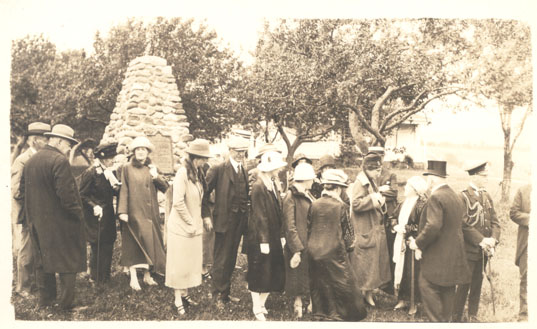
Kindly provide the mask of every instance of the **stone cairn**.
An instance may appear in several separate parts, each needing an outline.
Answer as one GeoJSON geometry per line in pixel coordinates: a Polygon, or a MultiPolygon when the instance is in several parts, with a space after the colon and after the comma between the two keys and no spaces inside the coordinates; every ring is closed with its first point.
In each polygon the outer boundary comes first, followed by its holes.
{"type": "Polygon", "coordinates": [[[189,133],[189,124],[181,103],[179,92],[171,68],[163,58],[152,56],[143,56],[135,59],[130,62],[122,85],[122,89],[118,96],[115,107],[111,115],[109,124],[106,128],[101,142],[118,142],[118,153],[128,155],[128,146],[135,137],[143,135],[149,136],[159,134],[171,138],[175,170],[187,147],[186,142],[193,140],[193,136],[189,133]]]}

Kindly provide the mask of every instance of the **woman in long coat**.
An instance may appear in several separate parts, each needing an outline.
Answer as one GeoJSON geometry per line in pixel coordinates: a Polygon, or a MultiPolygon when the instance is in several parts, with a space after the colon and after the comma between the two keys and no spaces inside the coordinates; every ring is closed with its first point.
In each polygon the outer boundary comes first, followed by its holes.
{"type": "MultiPolygon", "coordinates": [[[[396,233],[394,242],[393,261],[395,263],[394,280],[394,290],[399,299],[394,309],[399,309],[405,307],[410,298],[411,292],[412,262],[414,262],[414,284],[415,300],[419,299],[418,281],[419,271],[419,262],[412,259],[412,251],[407,246],[407,242],[410,237],[416,238],[418,234],[419,220],[427,199],[426,195],[427,185],[424,179],[420,176],[413,176],[407,180],[405,187],[405,200],[396,207],[391,222],[392,231],[396,233]]],[[[415,313],[415,310],[409,310],[409,313],[415,313]]]]}
{"type": "Polygon", "coordinates": [[[248,262],[247,283],[252,296],[253,312],[257,320],[264,321],[266,312],[265,302],[270,292],[283,292],[285,281],[285,268],[283,252],[284,236],[283,238],[281,200],[277,189],[274,185],[274,180],[277,176],[279,169],[286,165],[279,152],[267,152],[261,158],[261,162],[258,166],[259,172],[257,181],[252,185],[251,202],[251,213],[248,224],[247,241],[248,245],[246,249],[248,262]]]}
{"type": "Polygon", "coordinates": [[[183,165],[177,172],[173,184],[173,205],[167,223],[167,240],[166,273],[165,285],[174,289],[175,295],[175,305],[179,314],[185,314],[184,304],[195,306],[199,304],[190,297],[187,289],[201,284],[202,272],[202,247],[203,222],[201,212],[203,195],[206,185],[204,173],[202,168],[210,156],[208,140],[194,140],[187,151],[188,155],[183,165]]]}
{"type": "Polygon", "coordinates": [[[310,206],[314,199],[309,190],[313,184],[313,180],[316,176],[313,167],[307,163],[300,163],[295,167],[293,184],[288,190],[283,201],[284,229],[286,241],[286,246],[284,249],[284,253],[286,268],[285,292],[287,296],[295,297],[294,304],[294,313],[297,318],[301,318],[303,313],[302,296],[309,296],[309,278],[308,261],[306,248],[307,242],[307,216],[310,206]]]}
{"type": "Polygon", "coordinates": [[[120,191],[118,210],[119,218],[124,222],[122,226],[122,246],[121,265],[130,268],[130,285],[133,290],[141,290],[137,277],[136,271],[138,267],[144,270],[144,282],[149,285],[157,284],[150,275],[149,269],[158,274],[164,275],[166,258],[159,221],[159,209],[157,197],[157,189],[164,193],[168,187],[168,183],[158,172],[157,168],[152,164],[148,154],[155,148],[146,137],[141,136],[134,139],[129,146],[134,155],[128,164],[122,167],[122,185],[120,191]]]}
{"type": "Polygon", "coordinates": [[[349,221],[348,207],[340,198],[342,188],[346,186],[347,177],[343,171],[329,168],[323,175],[321,182],[324,188],[319,199],[315,200],[311,205],[308,216],[308,249],[310,281],[310,289],[314,318],[321,320],[334,320],[357,321],[363,319],[367,314],[360,289],[357,285],[349,259],[348,253],[353,251],[354,235],[352,226],[349,221]]]}
{"type": "Polygon", "coordinates": [[[356,236],[356,243],[354,252],[351,256],[351,262],[353,266],[359,286],[364,291],[366,302],[372,306],[375,306],[372,294],[373,290],[382,286],[391,280],[390,263],[384,226],[382,221],[386,208],[384,197],[378,191],[375,181],[381,170],[381,160],[380,156],[370,153],[364,158],[363,171],[358,174],[355,182],[353,188],[351,200],[351,217],[356,236]]]}
{"type": "Polygon", "coordinates": [[[110,279],[111,266],[113,250],[113,246],[116,239],[116,220],[113,202],[114,197],[118,195],[120,185],[112,169],[113,160],[116,153],[117,143],[99,145],[95,150],[95,157],[94,164],[83,172],[80,179],[80,194],[84,209],[86,236],[91,248],[90,267],[91,280],[98,281],[106,281],[110,279]]]}

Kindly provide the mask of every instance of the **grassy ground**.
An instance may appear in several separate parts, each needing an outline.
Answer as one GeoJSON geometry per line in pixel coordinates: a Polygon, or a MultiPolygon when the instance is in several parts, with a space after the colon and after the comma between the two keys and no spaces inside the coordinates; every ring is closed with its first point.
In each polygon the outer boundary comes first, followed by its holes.
{"type": "MultiPolygon", "coordinates": [[[[234,272],[232,288],[232,295],[241,298],[241,303],[229,304],[222,310],[215,308],[210,297],[210,282],[206,282],[190,291],[191,295],[200,302],[199,306],[187,310],[186,316],[178,317],[173,306],[173,291],[163,285],[163,278],[157,277],[158,286],[149,287],[142,284],[142,291],[136,293],[130,289],[128,276],[122,273],[118,265],[120,241],[117,241],[113,261],[113,272],[111,282],[93,287],[81,274],[77,280],[77,301],[88,305],[87,309],[73,313],[61,312],[54,308],[36,309],[36,297],[24,299],[14,293],[12,298],[16,319],[23,320],[180,320],[255,320],[251,311],[251,302],[245,280],[246,258],[241,254],[238,259],[238,267],[234,272]]],[[[514,264],[517,226],[508,219],[508,205],[498,204],[499,195],[495,189],[495,184],[491,183],[489,190],[495,199],[497,212],[502,226],[501,242],[492,261],[493,272],[492,279],[495,291],[496,314],[493,314],[489,282],[484,282],[478,318],[481,322],[503,322],[516,321],[518,309],[518,288],[519,282],[518,269],[514,264]]],[[[426,321],[425,315],[420,311],[415,318],[410,318],[404,310],[392,311],[396,301],[395,297],[380,292],[376,294],[377,307],[368,309],[368,315],[365,321],[372,322],[391,322],[426,321]]],[[[269,311],[268,320],[285,321],[293,321],[292,307],[293,301],[283,294],[273,294],[268,298],[266,306],[269,311]]],[[[450,185],[456,190],[462,190],[467,184],[465,173],[455,171],[450,178],[450,185]]],[[[407,178],[422,172],[408,170],[397,170],[398,180],[403,183],[407,178]]],[[[310,315],[305,315],[303,321],[311,320],[310,315]]],[[[513,193],[518,186],[514,186],[513,193]]]]}

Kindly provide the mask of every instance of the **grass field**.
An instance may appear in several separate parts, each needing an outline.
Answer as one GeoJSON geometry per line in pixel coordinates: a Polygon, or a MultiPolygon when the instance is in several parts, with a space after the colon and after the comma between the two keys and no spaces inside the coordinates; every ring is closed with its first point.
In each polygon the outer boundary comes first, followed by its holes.
{"type": "MultiPolygon", "coordinates": [[[[36,309],[37,298],[24,299],[14,293],[12,299],[15,310],[15,317],[19,320],[176,320],[255,320],[251,311],[251,301],[245,282],[246,258],[241,254],[238,259],[238,267],[234,272],[232,288],[232,295],[241,298],[241,303],[229,304],[222,310],[215,308],[209,295],[211,282],[205,282],[200,286],[191,290],[191,295],[200,302],[199,306],[188,309],[186,316],[178,317],[173,306],[173,291],[163,285],[163,278],[157,277],[158,286],[149,287],[142,285],[142,291],[136,293],[130,289],[128,276],[120,271],[118,264],[120,245],[120,236],[114,250],[113,272],[111,282],[93,287],[81,274],[77,280],[77,301],[88,305],[87,309],[74,313],[60,312],[54,308],[36,309]]],[[[496,202],[496,210],[500,219],[502,230],[501,242],[492,261],[493,274],[492,279],[495,291],[496,314],[493,314],[489,282],[484,282],[478,318],[481,322],[505,322],[516,321],[518,310],[518,288],[519,282],[518,269],[514,264],[517,226],[509,220],[508,213],[509,205],[498,203],[499,194],[495,191],[499,188],[496,183],[491,183],[489,190],[496,202]]],[[[405,311],[392,311],[396,301],[395,297],[380,292],[376,295],[377,307],[368,309],[368,315],[365,321],[372,322],[389,322],[428,321],[420,311],[415,318],[410,318],[405,311]]],[[[266,305],[269,311],[268,320],[285,321],[293,321],[292,300],[284,294],[271,294],[266,305]]],[[[452,170],[450,174],[449,183],[458,192],[467,185],[467,176],[462,171],[452,170]]],[[[408,178],[421,172],[409,170],[397,171],[399,181],[403,182],[408,178]]],[[[310,315],[306,314],[302,321],[312,320],[310,315]]],[[[514,184],[513,189],[514,193],[520,184],[514,184]]]]}

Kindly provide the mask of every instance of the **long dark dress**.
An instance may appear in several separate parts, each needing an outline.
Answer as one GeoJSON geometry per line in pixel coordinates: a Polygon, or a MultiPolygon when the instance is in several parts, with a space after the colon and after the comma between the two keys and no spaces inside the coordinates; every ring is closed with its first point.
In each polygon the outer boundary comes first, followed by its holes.
{"type": "MultiPolygon", "coordinates": [[[[404,238],[406,242],[411,237],[416,238],[418,234],[419,221],[423,209],[426,203],[426,198],[420,196],[410,213],[405,229],[404,238]]],[[[399,289],[399,299],[410,301],[411,289],[411,273],[412,251],[407,247],[405,251],[404,258],[403,272],[399,289]]],[[[414,260],[414,276],[415,298],[415,302],[419,301],[419,295],[418,280],[420,267],[419,265],[419,261],[414,260]]],[[[393,213],[392,224],[397,224],[397,220],[403,203],[400,203],[395,209],[393,213]]]]}
{"type": "Polygon", "coordinates": [[[348,207],[342,202],[330,196],[324,195],[319,199],[313,202],[308,215],[308,246],[310,281],[310,289],[314,318],[321,320],[334,320],[359,321],[367,315],[362,295],[356,283],[347,252],[353,250],[354,233],[348,217],[348,207]]]}
{"type": "Polygon", "coordinates": [[[248,271],[247,275],[248,289],[254,292],[279,292],[283,291],[285,282],[285,268],[283,252],[280,239],[283,237],[282,226],[282,214],[280,198],[272,191],[267,188],[260,177],[252,186],[251,201],[251,215],[248,222],[247,243],[247,247],[248,271]],[[260,243],[268,243],[270,250],[269,254],[261,254],[260,247],[260,243]]]}

